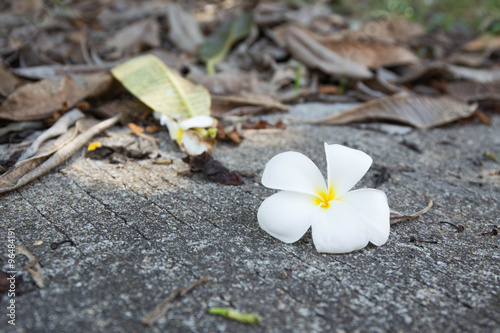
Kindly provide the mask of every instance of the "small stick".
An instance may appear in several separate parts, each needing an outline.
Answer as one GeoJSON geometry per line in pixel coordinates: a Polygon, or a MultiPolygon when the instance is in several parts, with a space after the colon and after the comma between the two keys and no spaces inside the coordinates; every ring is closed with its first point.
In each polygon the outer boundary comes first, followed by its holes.
{"type": "Polygon", "coordinates": [[[141,322],[144,325],[152,325],[162,317],[164,316],[172,303],[176,298],[183,296],[195,287],[211,277],[207,275],[204,277],[173,293],[169,296],[161,303],[157,306],[144,317],[141,322]]]}
{"type": "Polygon", "coordinates": [[[409,215],[404,215],[397,212],[392,212],[391,210],[390,217],[390,224],[392,225],[397,223],[403,221],[411,219],[418,217],[422,215],[431,209],[433,205],[433,201],[434,200],[430,199],[428,205],[423,209],[422,210],[409,215]]]}

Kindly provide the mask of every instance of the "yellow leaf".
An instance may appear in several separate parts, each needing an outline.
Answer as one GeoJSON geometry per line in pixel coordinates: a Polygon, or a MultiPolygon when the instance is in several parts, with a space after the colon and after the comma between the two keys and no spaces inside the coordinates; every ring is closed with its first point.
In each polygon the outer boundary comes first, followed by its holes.
{"type": "Polygon", "coordinates": [[[144,103],[156,111],[170,116],[182,120],[199,115],[210,115],[210,105],[211,101],[209,92],[201,85],[196,85],[185,79],[172,69],[168,67],[158,58],[153,55],[146,55],[134,58],[111,69],[113,76],[123,84],[127,89],[144,103]]]}

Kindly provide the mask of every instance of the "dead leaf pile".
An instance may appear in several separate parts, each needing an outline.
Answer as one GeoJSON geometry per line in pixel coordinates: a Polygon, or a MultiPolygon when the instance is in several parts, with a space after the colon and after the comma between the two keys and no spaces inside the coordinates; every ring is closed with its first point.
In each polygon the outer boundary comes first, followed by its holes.
{"type": "MultiPolygon", "coordinates": [[[[90,114],[103,118],[124,114],[123,124],[131,123],[132,133],[142,139],[158,140],[143,132],[143,127],[154,122],[152,115],[164,114],[179,125],[180,132],[170,136],[182,144],[181,132],[189,133],[184,140],[196,137],[196,142],[212,141],[210,147],[215,147],[215,139],[239,144],[243,138],[241,132],[243,117],[272,112],[287,112],[290,103],[317,101],[325,103],[359,102],[357,107],[314,123],[340,125],[356,122],[396,122],[422,129],[428,129],[476,116],[485,124],[489,122],[488,114],[500,111],[500,37],[489,33],[460,32],[458,36],[446,32],[427,30],[420,25],[400,18],[367,21],[360,25],[354,18],[340,14],[326,2],[226,1],[217,2],[169,1],[96,0],[90,2],[70,0],[66,1],[11,1],[4,5],[0,20],[0,127],[0,144],[10,144],[0,156],[2,163],[2,190],[7,190],[25,184],[25,176],[55,157],[57,161],[74,151],[70,143],[84,135],[72,121],[66,122],[68,111],[76,107],[81,111],[76,124],[90,114]],[[200,126],[182,129],[182,121],[198,115],[217,117],[218,129],[200,126]],[[29,135],[32,131],[54,124],[59,124],[36,140],[29,135]],[[12,145],[27,138],[34,141],[14,149],[12,145]],[[19,165],[10,170],[17,159],[19,165]]],[[[198,171],[226,183],[239,182],[238,178],[227,171],[202,167],[198,171]]],[[[246,124],[247,130],[284,128],[284,125],[246,124]]],[[[127,153],[108,147],[110,155],[126,157],[127,153]]]]}

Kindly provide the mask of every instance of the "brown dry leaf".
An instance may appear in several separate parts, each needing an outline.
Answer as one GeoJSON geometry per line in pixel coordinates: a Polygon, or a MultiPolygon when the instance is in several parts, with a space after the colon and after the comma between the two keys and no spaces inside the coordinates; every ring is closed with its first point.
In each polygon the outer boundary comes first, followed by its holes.
{"type": "Polygon", "coordinates": [[[411,51],[401,46],[396,45],[372,39],[361,39],[345,38],[339,41],[323,42],[322,44],[330,50],[343,57],[364,65],[370,68],[376,68],[380,67],[405,65],[415,63],[419,61],[418,57],[414,55],[411,51]]]}
{"type": "Polygon", "coordinates": [[[358,30],[352,31],[346,31],[343,35],[356,38],[365,38],[369,37],[374,39],[391,43],[398,42],[398,41],[405,42],[414,37],[416,37],[424,34],[425,30],[421,25],[406,20],[398,19],[393,20],[376,20],[365,23],[358,30]]]}
{"type": "Polygon", "coordinates": [[[485,82],[500,81],[500,69],[478,69],[448,64],[440,62],[435,62],[430,64],[421,66],[417,66],[408,73],[399,79],[397,83],[407,83],[419,80],[426,80],[432,78],[442,78],[452,80],[458,80],[462,79],[477,82],[485,82]]]}
{"type": "Polygon", "coordinates": [[[488,33],[482,35],[467,43],[462,48],[467,51],[479,51],[492,50],[496,50],[500,49],[500,36],[493,35],[488,33]]]}
{"type": "Polygon", "coordinates": [[[112,79],[111,75],[98,73],[98,74],[89,75],[79,78],[81,85],[71,78],[67,77],[63,77],[56,81],[44,80],[34,83],[26,84],[12,92],[0,107],[0,119],[19,121],[42,120],[50,117],[57,111],[65,111],[84,99],[97,97],[107,91],[112,84],[112,79]]]}
{"type": "Polygon", "coordinates": [[[35,283],[40,289],[45,287],[43,270],[40,264],[35,256],[22,244],[16,244],[16,254],[23,255],[28,259],[27,269],[32,278],[35,283]]]}
{"type": "Polygon", "coordinates": [[[435,97],[415,95],[409,95],[405,96],[392,96],[370,101],[354,108],[340,113],[328,118],[319,121],[315,121],[316,124],[324,124],[337,125],[355,122],[373,120],[383,120],[394,121],[406,124],[422,129],[426,129],[446,124],[453,121],[471,116],[476,109],[476,105],[469,105],[463,102],[448,96],[435,97]]]}
{"type": "Polygon", "coordinates": [[[28,81],[19,78],[14,75],[9,71],[2,66],[0,66],[0,96],[6,97],[16,89],[24,84],[28,82],[28,81]]]}
{"type": "Polygon", "coordinates": [[[51,116],[56,111],[69,108],[85,97],[87,93],[87,88],[78,84],[72,79],[68,77],[64,77],[56,81],[44,80],[39,82],[26,84],[12,92],[0,107],[0,118],[17,121],[21,121],[40,120],[51,116]]]}
{"type": "Polygon", "coordinates": [[[242,91],[260,93],[264,93],[267,89],[267,85],[265,82],[261,81],[254,75],[248,72],[226,72],[207,75],[192,69],[188,77],[192,81],[202,85],[213,95],[231,95],[236,94],[242,91]]]}
{"type": "Polygon", "coordinates": [[[19,158],[17,163],[31,157],[36,154],[41,144],[48,140],[52,138],[57,137],[67,132],[69,127],[74,125],[77,121],[85,116],[81,111],[75,108],[65,114],[59,118],[53,126],[38,136],[19,158]]]}
{"type": "Polygon", "coordinates": [[[495,100],[500,101],[500,81],[495,82],[487,82],[483,83],[475,82],[461,82],[451,83],[447,84],[446,89],[451,95],[458,99],[468,102],[474,101],[491,100],[495,100]]]}
{"type": "Polygon", "coordinates": [[[367,79],[373,76],[369,69],[364,65],[343,57],[327,48],[312,38],[313,34],[301,28],[291,25],[286,26],[275,29],[275,38],[277,42],[285,45],[286,47],[296,59],[301,61],[309,67],[319,69],[325,73],[339,77],[346,77],[356,79],[367,79]]]}
{"type": "Polygon", "coordinates": [[[78,121],[76,126],[65,134],[56,140],[48,151],[44,151],[31,158],[22,162],[10,169],[0,177],[0,193],[8,192],[22,186],[43,175],[68,159],[77,151],[87,144],[88,141],[98,134],[112,126],[118,122],[121,115],[118,115],[110,119],[98,123],[90,128],[86,129],[87,123],[82,119],[78,121]],[[80,132],[81,134],[74,136],[80,132]]]}
{"type": "Polygon", "coordinates": [[[107,41],[106,45],[115,51],[112,54],[108,55],[107,59],[114,59],[118,58],[124,54],[136,54],[147,48],[159,47],[161,45],[160,34],[160,26],[156,19],[152,18],[143,20],[130,25],[117,32],[112,38],[107,41]]]}
{"type": "Polygon", "coordinates": [[[75,127],[73,127],[59,138],[42,146],[38,154],[26,160],[19,162],[0,176],[0,193],[6,192],[15,188],[17,188],[21,178],[35,169],[48,159],[53,154],[59,149],[75,138],[78,133],[75,127]]]}
{"type": "Polygon", "coordinates": [[[216,117],[218,116],[222,117],[228,115],[244,115],[255,114],[264,112],[279,111],[288,111],[288,107],[269,95],[264,95],[252,93],[242,92],[240,94],[229,96],[217,96],[213,95],[212,98],[211,114],[216,117]]]}
{"type": "Polygon", "coordinates": [[[144,128],[133,123],[128,123],[128,126],[132,133],[136,135],[137,136],[141,136],[144,132],[144,128]]]}
{"type": "Polygon", "coordinates": [[[484,52],[465,52],[461,51],[453,53],[447,58],[447,62],[451,63],[451,64],[467,66],[472,67],[479,67],[484,65],[492,53],[488,51],[484,52]]]}

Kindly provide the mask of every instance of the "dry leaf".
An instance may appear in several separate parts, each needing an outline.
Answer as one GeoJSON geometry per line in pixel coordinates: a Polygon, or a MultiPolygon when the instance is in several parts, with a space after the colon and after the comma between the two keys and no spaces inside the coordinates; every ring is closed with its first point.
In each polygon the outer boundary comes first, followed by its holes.
{"type": "Polygon", "coordinates": [[[144,133],[144,129],[140,126],[137,125],[133,123],[129,123],[127,124],[132,133],[136,135],[136,136],[140,136],[144,133]]]}
{"type": "Polygon", "coordinates": [[[55,80],[61,78],[62,76],[85,75],[106,72],[117,64],[112,63],[111,64],[97,65],[50,65],[16,68],[11,71],[20,76],[25,77],[31,79],[46,79],[55,80]]]}
{"type": "Polygon", "coordinates": [[[2,128],[0,128],[0,137],[12,132],[18,132],[23,131],[28,129],[32,129],[36,130],[41,129],[45,127],[44,123],[41,121],[35,121],[31,122],[15,122],[8,125],[2,128]]]}
{"type": "Polygon", "coordinates": [[[203,41],[203,37],[198,23],[192,15],[181,7],[179,3],[173,2],[168,3],[168,8],[167,12],[169,29],[169,39],[180,49],[191,54],[195,54],[199,46],[203,41]]]}
{"type": "Polygon", "coordinates": [[[317,124],[326,124],[337,125],[355,122],[373,120],[383,120],[394,121],[406,124],[422,129],[426,129],[446,124],[453,121],[471,116],[476,109],[476,105],[469,105],[463,102],[448,96],[433,97],[414,95],[409,95],[405,96],[392,96],[371,101],[351,109],[322,120],[313,122],[317,124]]]}
{"type": "Polygon", "coordinates": [[[241,94],[229,96],[212,96],[212,114],[215,116],[238,115],[246,115],[274,111],[288,111],[288,107],[269,95],[264,95],[252,93],[241,92],[241,94]]]}
{"type": "Polygon", "coordinates": [[[75,138],[78,133],[76,128],[73,127],[59,138],[42,146],[38,154],[30,158],[20,162],[10,168],[0,176],[0,193],[6,192],[21,186],[25,184],[20,184],[20,180],[27,174],[34,170],[48,159],[53,154],[59,149],[75,138]]]}
{"type": "Polygon", "coordinates": [[[495,82],[487,82],[483,83],[473,82],[462,82],[450,83],[446,85],[446,90],[453,96],[458,99],[468,102],[474,101],[491,100],[495,100],[500,101],[500,82],[499,81],[495,82]]]}
{"type": "Polygon", "coordinates": [[[460,51],[451,54],[447,59],[447,63],[448,62],[452,64],[467,66],[472,67],[479,67],[484,65],[487,61],[491,54],[491,51],[482,52],[484,51],[478,52],[466,52],[460,51]]]}
{"type": "Polygon", "coordinates": [[[161,45],[160,34],[160,26],[156,19],[150,18],[129,25],[116,33],[111,39],[107,41],[106,46],[116,51],[107,58],[117,58],[124,54],[136,54],[148,48],[158,47],[161,45]]]}
{"type": "Polygon", "coordinates": [[[327,48],[312,38],[310,34],[295,26],[290,26],[282,27],[278,30],[275,30],[276,39],[280,39],[295,58],[301,61],[309,67],[319,69],[325,73],[339,77],[346,77],[356,79],[367,79],[373,76],[369,69],[364,65],[343,57],[327,48]]]}
{"type": "Polygon", "coordinates": [[[210,75],[206,75],[192,70],[189,75],[188,78],[193,81],[204,86],[212,95],[231,95],[236,94],[242,91],[260,93],[266,92],[267,85],[265,82],[261,81],[254,75],[248,72],[232,72],[218,73],[210,75]]]}
{"type": "Polygon", "coordinates": [[[73,131],[69,131],[57,140],[61,144],[65,141],[63,146],[56,147],[54,153],[54,146],[50,152],[43,152],[30,159],[24,161],[15,167],[10,169],[0,177],[0,193],[8,192],[22,186],[43,175],[68,159],[77,151],[81,149],[88,141],[96,135],[117,123],[122,115],[118,115],[110,119],[101,122],[84,131],[67,143],[68,137],[78,132],[78,122],[73,131]],[[50,156],[48,159],[44,160],[46,156],[50,156]],[[32,163],[36,164],[33,168],[32,163]]]}
{"type": "Polygon", "coordinates": [[[40,264],[34,255],[22,244],[16,244],[16,253],[20,255],[24,255],[28,260],[28,265],[27,269],[32,278],[36,285],[40,288],[44,288],[45,286],[44,279],[43,270],[40,264]]]}
{"type": "Polygon", "coordinates": [[[12,73],[2,66],[0,66],[0,96],[6,97],[16,89],[26,83],[27,81],[19,78],[12,74],[12,73]]]}
{"type": "Polygon", "coordinates": [[[0,107],[0,118],[17,121],[41,120],[49,117],[55,112],[59,110],[66,110],[85,98],[91,93],[96,92],[95,90],[103,87],[96,83],[95,79],[100,79],[94,76],[90,82],[85,86],[77,84],[74,80],[68,77],[64,77],[56,81],[45,80],[34,83],[25,84],[11,93],[0,107]]]}
{"type": "Polygon", "coordinates": [[[182,120],[199,115],[210,115],[210,95],[206,89],[200,85],[195,85],[184,78],[174,70],[168,67],[159,59],[151,54],[134,58],[113,68],[111,72],[130,92],[155,111],[182,120]]]}
{"type": "Polygon", "coordinates": [[[462,79],[477,82],[485,82],[500,81],[500,69],[478,69],[442,63],[443,62],[435,62],[430,64],[422,66],[419,66],[415,68],[407,74],[401,77],[398,81],[400,83],[406,83],[433,78],[443,78],[453,80],[458,80],[462,79]]]}
{"type": "Polygon", "coordinates": [[[400,41],[406,42],[410,39],[424,34],[425,30],[421,25],[406,20],[398,19],[393,20],[376,20],[365,23],[358,30],[352,31],[345,31],[344,36],[356,38],[365,38],[369,37],[381,41],[392,43],[400,41]]]}
{"type": "Polygon", "coordinates": [[[370,68],[405,65],[418,62],[419,60],[412,52],[404,47],[368,38],[362,39],[357,38],[355,39],[347,37],[339,41],[322,42],[322,45],[344,58],[351,60],[364,65],[370,68]]]}
{"type": "Polygon", "coordinates": [[[18,163],[36,154],[41,144],[51,138],[59,136],[67,132],[68,128],[76,123],[80,119],[84,117],[84,115],[79,109],[74,109],[61,116],[53,126],[36,138],[29,148],[22,154],[17,163],[18,163]]]}
{"type": "Polygon", "coordinates": [[[489,34],[491,33],[486,33],[465,44],[463,47],[464,50],[469,51],[479,51],[492,50],[496,50],[500,49],[500,36],[489,34]]]}

